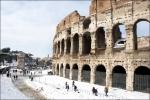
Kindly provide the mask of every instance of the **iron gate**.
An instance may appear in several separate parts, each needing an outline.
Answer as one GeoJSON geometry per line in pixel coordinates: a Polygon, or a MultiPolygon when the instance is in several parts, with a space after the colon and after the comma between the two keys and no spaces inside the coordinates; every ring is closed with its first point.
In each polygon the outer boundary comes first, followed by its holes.
{"type": "Polygon", "coordinates": [[[141,75],[135,74],[134,77],[134,90],[137,91],[145,92],[150,93],[150,75],[141,75]]]}
{"type": "Polygon", "coordinates": [[[78,70],[77,69],[73,69],[73,73],[72,78],[74,80],[78,80],[78,70]]]}
{"type": "Polygon", "coordinates": [[[90,82],[90,71],[84,70],[83,69],[82,76],[82,81],[89,82],[90,82]]]}
{"type": "Polygon", "coordinates": [[[106,82],[105,78],[106,80],[106,72],[104,72],[96,71],[95,79],[95,83],[98,84],[105,86],[106,82]]]}
{"type": "Polygon", "coordinates": [[[125,89],[126,87],[126,74],[120,73],[113,73],[112,78],[112,87],[116,87],[125,89]]]}

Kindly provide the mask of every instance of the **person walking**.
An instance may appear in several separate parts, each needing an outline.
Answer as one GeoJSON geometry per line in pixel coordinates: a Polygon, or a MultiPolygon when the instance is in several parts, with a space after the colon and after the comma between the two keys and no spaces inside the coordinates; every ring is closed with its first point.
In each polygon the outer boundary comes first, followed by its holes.
{"type": "Polygon", "coordinates": [[[75,86],[75,82],[73,80],[72,85],[73,88],[75,86]]]}
{"type": "Polygon", "coordinates": [[[108,96],[107,92],[108,94],[108,87],[105,87],[104,92],[105,92],[105,96],[108,96]]]}
{"type": "Polygon", "coordinates": [[[67,83],[67,92],[69,89],[69,85],[67,83]]]}

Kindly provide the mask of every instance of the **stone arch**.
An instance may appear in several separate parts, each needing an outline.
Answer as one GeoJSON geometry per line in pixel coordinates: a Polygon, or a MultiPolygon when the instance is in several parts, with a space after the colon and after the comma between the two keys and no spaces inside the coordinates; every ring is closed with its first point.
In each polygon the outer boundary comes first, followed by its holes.
{"type": "Polygon", "coordinates": [[[60,54],[60,41],[58,41],[58,54],[60,54]]]}
{"type": "Polygon", "coordinates": [[[135,91],[138,91],[150,93],[150,68],[143,66],[139,66],[135,69],[134,74],[134,82],[133,86],[135,91]]]}
{"type": "Polygon", "coordinates": [[[57,64],[56,71],[56,75],[59,75],[59,64],[57,64]]]}
{"type": "Polygon", "coordinates": [[[82,54],[85,55],[90,54],[91,48],[91,39],[90,32],[86,32],[84,33],[82,39],[83,37],[82,42],[82,51],[83,49],[82,54]]]}
{"type": "Polygon", "coordinates": [[[114,67],[112,71],[112,87],[122,88],[125,89],[126,87],[126,70],[124,69],[125,68],[119,65],[118,65],[114,67]]]}
{"type": "Polygon", "coordinates": [[[76,33],[73,38],[73,54],[76,54],[74,55],[78,54],[79,50],[79,35],[76,33]]]}
{"type": "Polygon", "coordinates": [[[70,65],[68,64],[66,64],[65,71],[65,77],[69,79],[70,71],[70,65]]]}
{"type": "Polygon", "coordinates": [[[95,38],[96,36],[96,48],[105,48],[106,46],[105,33],[105,31],[103,27],[99,27],[96,31],[95,38]]]}
{"type": "Polygon", "coordinates": [[[64,39],[62,39],[61,44],[61,54],[64,54],[64,50],[65,44],[64,43],[64,39]]]}
{"type": "Polygon", "coordinates": [[[98,65],[97,67],[96,65],[95,72],[95,84],[97,84],[105,86],[106,84],[106,69],[104,65],[98,65]]]}
{"type": "Polygon", "coordinates": [[[124,24],[122,23],[118,23],[114,25],[112,31],[112,37],[113,43],[113,47],[118,48],[125,48],[125,44],[124,40],[125,42],[126,40],[126,28],[124,24]],[[117,41],[121,40],[120,41],[120,42],[117,41]],[[122,45],[120,44],[124,44],[124,45],[122,45]]]}
{"type": "Polygon", "coordinates": [[[69,54],[70,54],[71,46],[71,40],[69,36],[66,41],[67,43],[66,42],[67,46],[66,45],[67,48],[66,53],[69,54]]]}
{"type": "Polygon", "coordinates": [[[76,64],[74,64],[72,68],[72,79],[77,81],[78,79],[78,65],[76,64]]]}
{"type": "Polygon", "coordinates": [[[60,76],[63,77],[63,67],[64,69],[63,64],[61,64],[60,69],[60,76]]]}
{"type": "Polygon", "coordinates": [[[90,77],[91,69],[89,65],[85,64],[84,64],[82,68],[82,74],[81,78],[82,76],[82,81],[86,82],[90,82],[90,77]]]}
{"type": "Polygon", "coordinates": [[[90,18],[86,18],[83,22],[83,29],[88,29],[91,22],[91,19],[90,18]]]}
{"type": "Polygon", "coordinates": [[[142,49],[148,49],[146,48],[150,49],[150,48],[148,48],[150,45],[149,46],[150,37],[149,34],[150,30],[149,25],[150,27],[150,21],[146,19],[139,19],[136,21],[135,22],[133,26],[134,41],[135,50],[142,49]],[[143,43],[141,42],[145,39],[142,40],[142,37],[147,37],[148,41],[147,39],[147,43],[144,44],[149,44],[147,45],[144,47],[142,46],[145,46],[139,43],[143,43]],[[141,28],[142,31],[140,31],[141,28]]]}

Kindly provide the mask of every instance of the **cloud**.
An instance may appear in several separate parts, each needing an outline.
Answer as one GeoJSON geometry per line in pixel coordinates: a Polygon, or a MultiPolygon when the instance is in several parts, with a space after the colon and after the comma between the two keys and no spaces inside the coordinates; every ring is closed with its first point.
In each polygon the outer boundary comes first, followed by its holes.
{"type": "Polygon", "coordinates": [[[75,10],[79,10],[82,16],[83,15],[88,15],[88,10],[90,1],[1,1],[1,42],[2,48],[5,47],[9,47],[13,50],[21,50],[25,52],[29,52],[33,54],[35,55],[33,56],[43,57],[48,55],[48,54],[52,55],[53,38],[55,34],[56,26],[66,15],[75,10]]]}

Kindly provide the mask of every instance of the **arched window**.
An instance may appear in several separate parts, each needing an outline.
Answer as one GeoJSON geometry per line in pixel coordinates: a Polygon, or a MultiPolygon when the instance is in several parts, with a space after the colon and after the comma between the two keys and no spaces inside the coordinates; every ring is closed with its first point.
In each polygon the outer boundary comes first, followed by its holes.
{"type": "Polygon", "coordinates": [[[61,64],[60,69],[60,76],[63,77],[63,64],[61,64]]]}
{"type": "Polygon", "coordinates": [[[79,35],[76,33],[73,38],[73,54],[76,54],[74,55],[78,54],[79,50],[79,35]]]}
{"type": "Polygon", "coordinates": [[[145,19],[141,19],[137,20],[134,24],[133,29],[134,35],[135,49],[136,50],[150,50],[150,42],[149,44],[150,38],[150,21],[149,21],[145,19]]]}
{"type": "Polygon", "coordinates": [[[89,65],[83,65],[82,72],[82,81],[89,82],[90,82],[90,74],[91,70],[89,65]]]}
{"type": "Polygon", "coordinates": [[[64,43],[64,39],[62,39],[61,46],[61,54],[64,54],[64,48],[65,44],[64,43]]]}
{"type": "Polygon", "coordinates": [[[68,64],[66,64],[65,75],[65,77],[69,79],[70,71],[70,65],[68,64]]]}
{"type": "Polygon", "coordinates": [[[83,22],[83,29],[88,29],[91,22],[90,18],[86,18],[83,22]]]}
{"type": "Polygon", "coordinates": [[[67,49],[66,53],[69,54],[70,54],[71,44],[70,36],[69,38],[68,36],[66,43],[67,41],[67,49]]]}
{"type": "Polygon", "coordinates": [[[91,39],[90,32],[86,32],[84,33],[82,39],[83,37],[82,42],[82,51],[83,49],[82,54],[84,54],[85,55],[90,53],[91,49],[91,39]]]}
{"type": "Polygon", "coordinates": [[[135,69],[134,76],[134,90],[137,91],[145,92],[150,93],[150,69],[144,66],[139,66],[139,67],[135,69]]]}
{"type": "Polygon", "coordinates": [[[125,89],[126,87],[126,73],[125,69],[121,66],[117,65],[119,66],[115,66],[113,69],[112,76],[112,87],[116,87],[125,89]]]}
{"type": "Polygon", "coordinates": [[[72,79],[77,81],[78,79],[78,65],[76,64],[73,65],[72,74],[72,79]]]}

